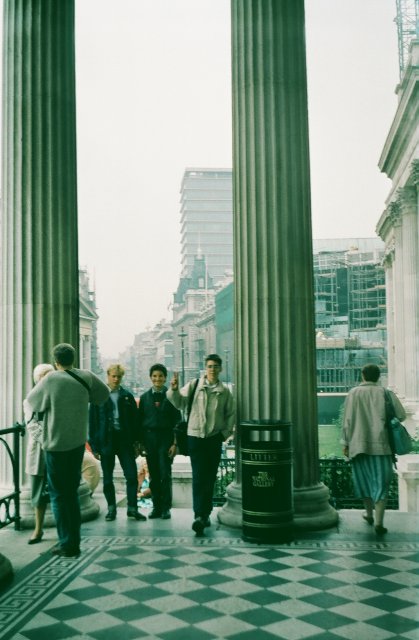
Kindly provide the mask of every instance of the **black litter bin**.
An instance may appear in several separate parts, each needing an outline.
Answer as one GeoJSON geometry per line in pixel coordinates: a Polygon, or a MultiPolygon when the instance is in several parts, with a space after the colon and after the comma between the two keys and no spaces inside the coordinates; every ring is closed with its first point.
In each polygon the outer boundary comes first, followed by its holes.
{"type": "Polygon", "coordinates": [[[285,542],[292,540],[293,522],[293,500],[291,426],[290,422],[280,421],[252,421],[241,423],[242,496],[243,514],[243,538],[248,541],[257,542],[285,542]]]}

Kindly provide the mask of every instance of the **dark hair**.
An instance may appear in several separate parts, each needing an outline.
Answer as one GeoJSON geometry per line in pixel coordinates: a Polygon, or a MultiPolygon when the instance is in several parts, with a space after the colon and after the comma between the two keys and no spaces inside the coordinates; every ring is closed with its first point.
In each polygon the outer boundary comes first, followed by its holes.
{"type": "Polygon", "coordinates": [[[221,357],[217,354],[210,354],[206,356],[205,360],[205,364],[207,364],[208,361],[213,361],[217,363],[221,368],[222,364],[222,360],[221,357]]]}
{"type": "Polygon", "coordinates": [[[164,377],[167,378],[167,369],[163,364],[157,363],[150,367],[149,374],[150,378],[151,377],[153,372],[156,371],[160,371],[162,374],[163,372],[164,377]]]}
{"type": "Polygon", "coordinates": [[[62,366],[69,366],[73,364],[75,357],[75,351],[74,347],[70,344],[66,343],[60,343],[53,348],[53,355],[54,361],[62,366]]]}
{"type": "Polygon", "coordinates": [[[375,364],[366,364],[362,369],[362,375],[365,381],[372,382],[377,382],[380,377],[380,371],[379,367],[375,364]]]}

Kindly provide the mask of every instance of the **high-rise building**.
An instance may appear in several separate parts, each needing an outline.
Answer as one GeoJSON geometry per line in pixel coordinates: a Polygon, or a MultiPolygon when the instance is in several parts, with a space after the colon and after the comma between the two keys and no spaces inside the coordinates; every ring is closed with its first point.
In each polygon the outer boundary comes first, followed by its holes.
{"type": "Polygon", "coordinates": [[[226,273],[233,270],[233,219],[232,190],[232,169],[223,169],[187,168],[182,179],[181,190],[181,235],[182,277],[187,277],[191,275],[196,256],[201,255],[205,258],[208,272],[215,284],[223,279],[226,273]]]}

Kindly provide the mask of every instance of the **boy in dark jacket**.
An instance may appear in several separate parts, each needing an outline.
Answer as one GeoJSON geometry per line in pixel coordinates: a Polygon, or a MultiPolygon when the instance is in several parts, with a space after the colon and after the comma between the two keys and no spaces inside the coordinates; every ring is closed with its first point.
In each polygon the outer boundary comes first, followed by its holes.
{"type": "Polygon", "coordinates": [[[146,520],[145,516],[138,511],[137,504],[137,498],[138,478],[134,443],[139,442],[138,421],[138,410],[134,397],[129,391],[122,387],[121,383],[125,370],[119,363],[108,366],[107,375],[107,383],[110,389],[110,397],[102,406],[91,405],[89,415],[89,443],[96,458],[100,460],[103,474],[103,490],[108,506],[108,512],[104,518],[109,521],[115,520],[117,514],[115,488],[113,480],[113,474],[115,463],[115,457],[118,456],[126,480],[127,502],[127,516],[135,520],[146,520]]]}
{"type": "Polygon", "coordinates": [[[181,418],[180,412],[170,403],[166,397],[167,388],[165,384],[167,376],[167,368],[161,364],[154,364],[150,369],[150,377],[153,387],[140,396],[139,413],[140,437],[146,451],[146,456],[150,477],[150,486],[153,503],[153,509],[149,517],[167,519],[171,517],[170,511],[172,504],[172,464],[176,451],[176,442],[174,432],[174,427],[181,418]]]}

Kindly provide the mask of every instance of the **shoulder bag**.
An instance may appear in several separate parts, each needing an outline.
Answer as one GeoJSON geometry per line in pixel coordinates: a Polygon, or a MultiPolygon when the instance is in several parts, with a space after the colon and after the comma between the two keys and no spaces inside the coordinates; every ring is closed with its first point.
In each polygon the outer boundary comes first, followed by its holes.
{"type": "Polygon", "coordinates": [[[386,428],[388,429],[389,441],[391,449],[393,454],[402,455],[410,453],[413,447],[411,438],[405,427],[396,416],[393,403],[389,391],[385,389],[384,391],[385,395],[386,413],[386,428]]]}

